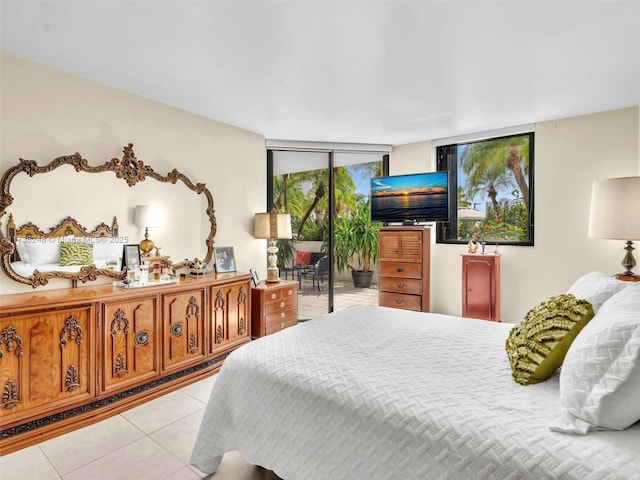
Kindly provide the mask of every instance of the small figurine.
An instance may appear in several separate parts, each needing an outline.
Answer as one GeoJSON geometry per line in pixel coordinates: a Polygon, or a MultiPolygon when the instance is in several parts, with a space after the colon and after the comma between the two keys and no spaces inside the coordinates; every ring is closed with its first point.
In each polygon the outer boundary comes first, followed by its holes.
{"type": "Polygon", "coordinates": [[[478,242],[471,240],[470,240],[468,244],[468,253],[477,253],[478,248],[479,246],[478,242]]]}
{"type": "Polygon", "coordinates": [[[161,247],[156,246],[155,249],[155,256],[158,257],[160,256],[160,249],[161,247]]]}

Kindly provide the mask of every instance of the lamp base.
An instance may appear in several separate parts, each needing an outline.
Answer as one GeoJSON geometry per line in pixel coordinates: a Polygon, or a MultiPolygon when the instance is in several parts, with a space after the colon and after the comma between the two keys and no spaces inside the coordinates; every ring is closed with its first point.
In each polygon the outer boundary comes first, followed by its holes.
{"type": "Polygon", "coordinates": [[[279,270],[278,268],[272,269],[271,268],[267,268],[267,278],[264,280],[268,283],[276,283],[282,281],[279,277],[279,270]]]}
{"type": "Polygon", "coordinates": [[[618,280],[633,282],[640,282],[640,275],[637,275],[631,272],[623,272],[625,273],[620,273],[613,276],[618,280]]]}
{"type": "Polygon", "coordinates": [[[268,256],[268,261],[269,265],[267,269],[267,275],[266,282],[271,283],[280,282],[279,273],[279,269],[277,266],[277,253],[279,249],[276,246],[276,242],[274,238],[269,241],[269,247],[267,248],[268,256]]]}
{"type": "Polygon", "coordinates": [[[152,241],[147,238],[147,239],[142,240],[139,245],[140,247],[142,257],[143,256],[151,256],[151,252],[154,248],[154,242],[152,241]]]}
{"type": "Polygon", "coordinates": [[[621,264],[626,270],[622,273],[614,275],[616,279],[624,281],[630,281],[635,282],[640,281],[640,276],[633,273],[632,270],[635,267],[636,263],[635,259],[632,253],[634,249],[632,241],[626,241],[626,245],[624,249],[626,253],[621,263],[621,264]]]}

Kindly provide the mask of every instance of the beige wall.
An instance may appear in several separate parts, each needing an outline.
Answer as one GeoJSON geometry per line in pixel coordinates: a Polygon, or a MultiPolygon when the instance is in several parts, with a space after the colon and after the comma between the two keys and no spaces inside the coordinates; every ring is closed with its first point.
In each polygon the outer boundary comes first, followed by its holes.
{"type": "MultiPolygon", "coordinates": [[[[535,124],[535,247],[500,247],[502,268],[501,308],[503,322],[518,322],[530,308],[549,296],[564,292],[578,276],[593,270],[614,273],[621,271],[620,263],[624,254],[622,241],[587,239],[588,218],[592,180],[640,174],[639,116],[640,107],[619,110],[535,124]]],[[[431,305],[433,311],[450,314],[461,314],[461,254],[466,246],[433,244],[432,251],[431,305]]],[[[393,174],[410,173],[434,167],[433,159],[435,150],[429,141],[398,146],[393,149],[390,162],[393,174]]]]}
{"type": "MultiPolygon", "coordinates": [[[[3,172],[22,158],[35,160],[42,166],[58,156],[78,152],[93,165],[103,163],[114,157],[121,158],[123,146],[131,142],[137,157],[163,176],[175,167],[195,182],[205,183],[213,195],[218,227],[215,244],[219,246],[233,246],[239,270],[244,272],[255,266],[263,278],[266,273],[266,244],[252,237],[254,213],[265,209],[266,179],[264,137],[94,83],[2,53],[0,85],[1,111],[0,167],[3,172]]],[[[69,214],[88,228],[102,221],[108,223],[116,214],[123,234],[137,243],[144,233],[133,225],[133,210],[136,204],[158,204],[165,213],[165,224],[149,235],[162,248],[161,253],[201,258],[205,251],[204,239],[208,233],[201,221],[204,209],[193,193],[194,204],[188,202],[192,195],[171,191],[171,186],[148,180],[131,189],[112,174],[87,175],[95,182],[84,187],[76,181],[82,177],[69,167],[62,167],[57,181],[38,181],[47,175],[15,182],[15,204],[9,207],[20,223],[32,221],[47,229],[69,214]],[[62,197],[68,197],[62,212],[59,204],[62,197]]],[[[2,274],[0,280],[1,293],[32,290],[10,280],[2,274]]],[[[69,281],[51,281],[52,288],[67,288],[69,281]]]]}

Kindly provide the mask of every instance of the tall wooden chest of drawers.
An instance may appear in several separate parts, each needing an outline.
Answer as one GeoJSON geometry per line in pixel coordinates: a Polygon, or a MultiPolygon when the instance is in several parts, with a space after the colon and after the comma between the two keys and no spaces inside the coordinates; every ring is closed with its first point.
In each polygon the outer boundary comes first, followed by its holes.
{"type": "Polygon", "coordinates": [[[251,309],[252,309],[251,322],[251,335],[255,338],[267,335],[297,324],[298,320],[298,283],[295,281],[288,281],[284,280],[276,283],[261,282],[258,286],[252,288],[251,309]]]}
{"type": "Polygon", "coordinates": [[[379,305],[384,306],[425,312],[429,311],[430,275],[430,229],[422,227],[384,227],[379,230],[380,247],[379,264],[379,305]]]}

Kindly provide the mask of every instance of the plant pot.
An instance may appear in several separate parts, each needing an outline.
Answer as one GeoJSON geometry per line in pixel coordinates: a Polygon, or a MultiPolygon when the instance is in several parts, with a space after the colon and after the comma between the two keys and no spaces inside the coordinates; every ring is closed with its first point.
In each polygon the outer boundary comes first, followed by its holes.
{"type": "Polygon", "coordinates": [[[358,271],[352,270],[352,276],[354,287],[361,288],[369,288],[371,285],[373,275],[373,271],[358,271]]]}

